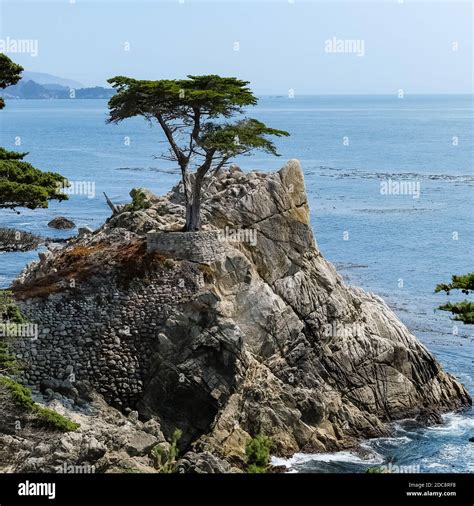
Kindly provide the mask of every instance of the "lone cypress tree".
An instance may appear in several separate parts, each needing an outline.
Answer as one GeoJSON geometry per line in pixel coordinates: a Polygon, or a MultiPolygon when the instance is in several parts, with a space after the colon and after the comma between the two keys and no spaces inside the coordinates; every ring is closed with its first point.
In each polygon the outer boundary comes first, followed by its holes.
{"type": "MultiPolygon", "coordinates": [[[[43,172],[22,160],[28,153],[13,152],[0,147],[0,208],[9,208],[24,207],[32,209],[39,208],[47,208],[49,199],[64,200],[69,197],[60,190],[68,184],[66,178],[54,172],[43,172]]],[[[23,69],[20,65],[14,63],[4,54],[0,54],[0,88],[4,89],[8,86],[15,84],[20,80],[23,69]]],[[[4,108],[5,104],[4,100],[0,96],[0,109],[4,108]]]]}
{"type": "Polygon", "coordinates": [[[256,149],[278,156],[275,146],[266,136],[289,136],[288,132],[270,128],[258,120],[243,117],[235,122],[227,121],[234,116],[243,114],[245,107],[256,105],[257,99],[246,85],[250,83],[231,77],[221,77],[217,75],[206,75],[198,76],[188,75],[187,79],[147,81],[118,76],[107,80],[118,92],[109,101],[110,116],[107,121],[116,123],[135,116],[142,116],[149,121],[155,121],[160,125],[170,149],[167,154],[162,154],[161,158],[176,162],[180,166],[186,209],[185,231],[199,230],[201,225],[200,211],[202,190],[206,180],[210,178],[232,158],[238,155],[246,155],[256,149]]]}

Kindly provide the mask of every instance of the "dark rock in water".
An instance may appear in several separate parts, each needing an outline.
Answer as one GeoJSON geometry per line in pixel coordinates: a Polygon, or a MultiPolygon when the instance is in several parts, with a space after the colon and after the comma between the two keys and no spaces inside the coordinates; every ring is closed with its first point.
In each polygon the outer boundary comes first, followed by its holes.
{"type": "Polygon", "coordinates": [[[74,222],[64,217],[60,216],[55,218],[48,223],[48,226],[51,228],[60,229],[58,230],[72,229],[76,226],[74,222]]]}
{"type": "Polygon", "coordinates": [[[17,251],[29,251],[37,248],[44,240],[40,237],[30,233],[13,229],[5,228],[0,228],[0,251],[10,252],[17,251]]]}
{"type": "Polygon", "coordinates": [[[469,442],[474,442],[474,437],[470,437],[469,440],[469,442]]]}
{"type": "Polygon", "coordinates": [[[419,414],[415,419],[419,423],[424,426],[433,425],[438,425],[443,423],[442,417],[439,412],[434,410],[428,409],[419,414]]]}

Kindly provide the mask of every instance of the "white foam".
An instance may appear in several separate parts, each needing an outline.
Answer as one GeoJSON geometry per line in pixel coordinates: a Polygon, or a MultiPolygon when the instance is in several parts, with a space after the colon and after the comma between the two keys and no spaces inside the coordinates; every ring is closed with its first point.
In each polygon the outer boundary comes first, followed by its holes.
{"type": "Polygon", "coordinates": [[[369,448],[373,450],[372,446],[375,444],[380,443],[388,445],[388,446],[397,447],[404,445],[412,441],[411,437],[405,436],[399,436],[397,437],[384,437],[376,438],[372,439],[365,443],[362,443],[361,446],[369,448]]]}
{"type": "Polygon", "coordinates": [[[372,450],[371,451],[371,458],[365,459],[349,451],[343,451],[332,453],[324,453],[310,454],[296,453],[291,458],[287,459],[275,457],[272,457],[272,465],[284,466],[290,468],[296,465],[308,462],[341,462],[365,465],[381,464],[385,461],[382,456],[372,450]]]}
{"type": "Polygon", "coordinates": [[[431,426],[425,430],[440,434],[447,434],[451,436],[456,435],[460,435],[469,430],[474,428],[474,416],[468,416],[456,413],[450,413],[442,416],[443,420],[443,424],[431,426]]]}

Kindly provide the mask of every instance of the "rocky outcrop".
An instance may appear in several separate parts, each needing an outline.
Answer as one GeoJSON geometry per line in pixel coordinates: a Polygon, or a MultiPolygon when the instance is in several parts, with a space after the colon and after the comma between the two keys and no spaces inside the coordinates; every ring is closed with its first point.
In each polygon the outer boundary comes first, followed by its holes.
{"type": "Polygon", "coordinates": [[[0,228],[0,252],[29,251],[37,248],[45,240],[40,237],[30,233],[14,229],[6,228],[0,228]]]}
{"type": "Polygon", "coordinates": [[[32,413],[12,402],[7,393],[0,384],[0,472],[18,472],[33,473],[40,472],[63,473],[126,472],[156,472],[149,451],[155,446],[165,441],[158,422],[154,418],[143,424],[132,411],[128,417],[109,406],[97,394],[90,398],[87,407],[71,409],[66,402],[54,399],[47,403],[50,408],[80,424],[80,428],[76,431],[64,433],[51,427],[44,427],[32,413]]]}
{"type": "Polygon", "coordinates": [[[276,455],[333,450],[356,446],[359,439],[387,435],[393,420],[410,417],[428,421],[438,413],[465,408],[472,401],[463,386],[445,371],[425,347],[413,336],[379,297],[346,285],[331,264],[322,257],[312,233],[302,170],[294,159],[275,174],[244,173],[237,168],[221,170],[207,186],[203,212],[203,232],[197,233],[196,248],[190,247],[190,236],[178,232],[184,210],[179,186],[164,198],[146,194],[143,210],[122,210],[96,232],[71,240],[66,248],[48,254],[39,263],[28,267],[13,287],[17,300],[28,317],[39,325],[39,340],[15,342],[16,353],[27,365],[23,378],[38,389],[49,379],[64,380],[72,373],[74,382],[86,381],[110,404],[122,410],[135,409],[143,421],[157,417],[166,438],[178,427],[182,430],[181,449],[195,452],[183,457],[182,469],[200,472],[223,471],[242,464],[247,440],[260,433],[272,437],[276,455]]]}

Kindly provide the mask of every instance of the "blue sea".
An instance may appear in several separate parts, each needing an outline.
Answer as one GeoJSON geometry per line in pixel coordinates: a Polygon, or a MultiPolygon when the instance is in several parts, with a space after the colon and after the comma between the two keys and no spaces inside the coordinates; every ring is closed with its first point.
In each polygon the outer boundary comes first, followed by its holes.
{"type": "MultiPolygon", "coordinates": [[[[474,333],[472,328],[452,321],[449,314],[434,309],[448,297],[432,293],[436,284],[449,281],[451,275],[473,271],[473,95],[410,96],[400,99],[395,96],[304,96],[292,98],[276,96],[263,96],[249,114],[273,127],[289,131],[290,137],[276,140],[281,158],[257,154],[236,161],[243,169],[276,170],[290,158],[298,158],[303,166],[311,210],[311,220],[319,247],[327,259],[334,263],[347,282],[382,296],[406,325],[473,394],[474,333]]],[[[72,195],[68,202],[52,202],[47,210],[13,212],[6,210],[0,211],[0,226],[9,226],[48,236],[66,237],[71,233],[50,230],[45,224],[55,216],[65,215],[81,226],[97,227],[111,214],[101,192],[106,192],[116,204],[127,202],[130,189],[137,186],[147,187],[158,193],[166,193],[179,177],[176,167],[155,157],[166,148],[157,128],[140,119],[131,119],[119,125],[106,125],[107,105],[105,100],[11,100],[1,113],[0,145],[10,149],[30,152],[27,160],[43,170],[59,171],[73,181],[94,183],[94,191],[84,195],[72,195]]],[[[474,435],[474,417],[471,413],[447,414],[443,425],[424,429],[414,429],[409,422],[396,423],[393,437],[366,441],[368,456],[363,458],[350,452],[316,455],[297,455],[284,463],[294,472],[364,472],[370,466],[389,463],[425,472],[474,472],[474,444],[467,441],[474,435]]],[[[37,252],[0,254],[0,286],[6,288],[27,262],[37,258],[37,252]]]]}

